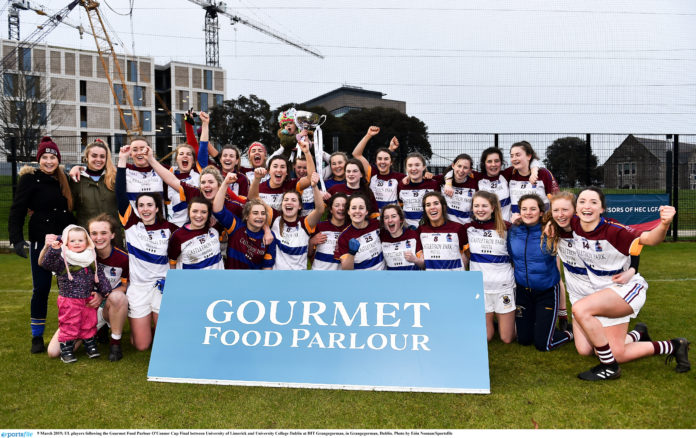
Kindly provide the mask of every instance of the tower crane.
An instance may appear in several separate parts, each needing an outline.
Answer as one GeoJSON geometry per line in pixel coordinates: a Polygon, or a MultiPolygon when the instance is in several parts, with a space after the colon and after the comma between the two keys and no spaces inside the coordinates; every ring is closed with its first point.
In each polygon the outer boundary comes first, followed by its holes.
{"type": "MultiPolygon", "coordinates": [[[[26,0],[9,0],[7,5],[9,6],[8,11],[8,39],[20,41],[20,23],[19,12],[22,10],[30,10],[41,16],[49,17],[54,15],[48,8],[40,4],[26,0]]],[[[60,23],[78,30],[81,40],[84,33],[91,34],[90,30],[85,30],[84,27],[71,21],[67,17],[63,16],[60,23]]],[[[45,24],[37,26],[40,30],[45,24]]]]}
{"type": "Polygon", "coordinates": [[[289,36],[282,35],[281,33],[270,28],[261,23],[255,22],[236,13],[228,12],[226,3],[214,0],[188,0],[201,7],[206,11],[204,28],[206,49],[206,65],[219,67],[219,56],[218,15],[222,15],[231,19],[232,24],[240,23],[264,34],[319,58],[324,59],[323,55],[317,51],[300,42],[292,40],[289,36]]]}

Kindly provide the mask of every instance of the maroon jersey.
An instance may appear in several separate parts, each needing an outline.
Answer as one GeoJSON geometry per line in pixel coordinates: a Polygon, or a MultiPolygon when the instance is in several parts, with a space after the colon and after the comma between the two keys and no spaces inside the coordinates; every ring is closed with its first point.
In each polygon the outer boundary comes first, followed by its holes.
{"type": "Polygon", "coordinates": [[[97,261],[102,267],[105,274],[111,285],[112,290],[118,286],[127,284],[129,276],[129,263],[128,254],[124,251],[113,246],[109,256],[103,259],[97,256],[97,261]]]}

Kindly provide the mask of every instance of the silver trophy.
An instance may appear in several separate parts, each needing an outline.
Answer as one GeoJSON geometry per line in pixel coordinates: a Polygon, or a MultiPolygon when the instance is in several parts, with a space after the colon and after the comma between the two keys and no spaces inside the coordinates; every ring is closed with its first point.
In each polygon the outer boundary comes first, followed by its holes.
{"type": "MultiPolygon", "coordinates": [[[[320,127],[326,120],[326,115],[319,115],[315,113],[299,110],[301,111],[295,111],[295,124],[299,131],[305,130],[314,132],[313,139],[316,170],[320,177],[320,182],[321,190],[326,192],[326,187],[323,178],[323,138],[322,131],[320,127]]],[[[298,157],[300,156],[301,152],[298,147],[298,157]]]]}

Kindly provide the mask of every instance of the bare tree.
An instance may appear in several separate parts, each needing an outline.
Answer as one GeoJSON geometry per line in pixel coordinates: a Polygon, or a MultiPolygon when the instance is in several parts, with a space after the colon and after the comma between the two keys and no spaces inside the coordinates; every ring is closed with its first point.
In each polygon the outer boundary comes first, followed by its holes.
{"type": "Polygon", "coordinates": [[[49,85],[47,77],[36,72],[19,70],[3,70],[2,75],[2,93],[0,93],[0,134],[2,141],[0,145],[0,153],[4,154],[11,161],[33,161],[35,150],[42,135],[44,135],[49,121],[54,129],[61,124],[61,118],[56,109],[55,101],[62,99],[65,91],[53,85],[49,85]]]}

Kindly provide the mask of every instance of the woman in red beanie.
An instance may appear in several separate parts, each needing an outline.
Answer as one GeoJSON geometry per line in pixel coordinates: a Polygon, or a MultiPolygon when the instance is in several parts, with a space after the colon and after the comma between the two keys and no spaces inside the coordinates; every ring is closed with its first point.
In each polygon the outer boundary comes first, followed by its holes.
{"type": "Polygon", "coordinates": [[[45,351],[43,336],[47,312],[47,305],[52,279],[52,273],[39,266],[38,258],[47,234],[60,235],[65,227],[76,222],[72,214],[73,202],[67,177],[59,165],[61,158],[59,149],[49,136],[41,138],[37,153],[38,169],[26,165],[20,171],[20,177],[8,221],[10,242],[19,256],[27,258],[27,246],[31,262],[33,293],[31,301],[31,311],[32,353],[40,353],[45,351]],[[33,212],[29,221],[29,242],[25,241],[23,233],[24,223],[29,210],[33,212]]]}

